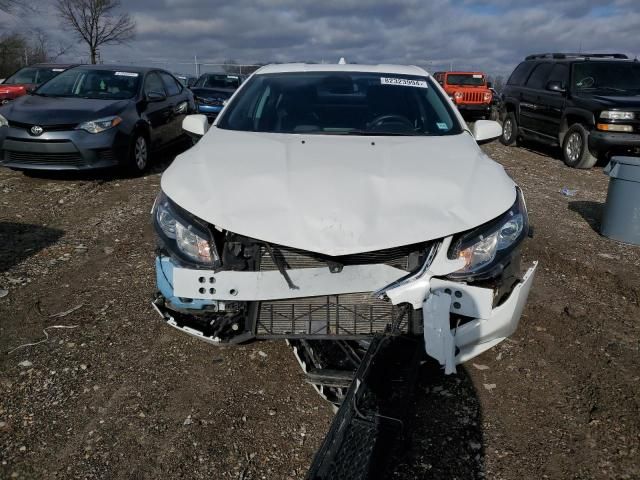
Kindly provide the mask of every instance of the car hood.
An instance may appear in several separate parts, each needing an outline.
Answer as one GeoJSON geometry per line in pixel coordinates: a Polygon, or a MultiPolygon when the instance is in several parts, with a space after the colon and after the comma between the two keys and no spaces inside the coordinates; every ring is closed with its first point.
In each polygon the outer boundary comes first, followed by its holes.
{"type": "Polygon", "coordinates": [[[252,133],[223,130],[214,127],[194,147],[177,157],[161,178],[162,190],[178,205],[207,222],[236,233],[277,244],[334,256],[379,250],[440,238],[478,226],[500,215],[511,207],[516,197],[515,185],[501,166],[484,155],[468,132],[453,136],[427,137],[369,137],[252,133]]]}
{"type": "Polygon", "coordinates": [[[97,119],[103,117],[120,113],[126,106],[130,100],[103,100],[76,98],[52,97],[45,97],[34,95],[29,95],[20,98],[6,107],[2,114],[11,121],[29,124],[35,124],[44,126],[51,125],[69,125],[97,119]]]}

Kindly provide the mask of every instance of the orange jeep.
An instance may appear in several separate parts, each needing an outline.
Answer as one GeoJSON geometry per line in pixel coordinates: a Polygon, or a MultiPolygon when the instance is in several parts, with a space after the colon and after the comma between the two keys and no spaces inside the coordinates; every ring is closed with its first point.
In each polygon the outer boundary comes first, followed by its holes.
{"type": "Polygon", "coordinates": [[[486,118],[490,118],[492,114],[492,105],[493,95],[490,89],[491,84],[487,83],[485,74],[481,72],[436,72],[433,77],[440,83],[447,93],[452,99],[462,114],[467,114],[475,116],[482,116],[486,118]]]}

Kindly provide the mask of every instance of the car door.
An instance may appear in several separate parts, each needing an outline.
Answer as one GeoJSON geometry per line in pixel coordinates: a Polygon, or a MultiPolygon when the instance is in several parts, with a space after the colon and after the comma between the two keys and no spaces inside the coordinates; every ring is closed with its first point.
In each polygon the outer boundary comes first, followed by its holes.
{"type": "Polygon", "coordinates": [[[541,114],[541,92],[544,90],[548,76],[553,67],[553,63],[549,62],[541,62],[533,69],[521,91],[520,102],[520,126],[522,129],[537,133],[542,133],[541,129],[543,125],[541,114]]]}
{"type": "Polygon", "coordinates": [[[158,147],[166,143],[171,136],[170,128],[170,124],[172,113],[171,103],[167,96],[163,81],[157,72],[154,71],[147,73],[144,83],[144,94],[145,98],[143,114],[149,122],[151,129],[150,136],[151,143],[153,147],[158,147]]]}
{"type": "Polygon", "coordinates": [[[538,103],[539,107],[537,112],[541,123],[540,128],[541,133],[558,138],[562,118],[562,114],[566,101],[566,92],[548,90],[547,85],[551,82],[560,82],[564,90],[568,89],[569,81],[569,68],[567,64],[563,63],[556,63],[547,78],[544,90],[540,91],[538,103]]]}
{"type": "Polygon", "coordinates": [[[160,70],[159,74],[163,81],[171,110],[171,115],[168,122],[167,129],[168,142],[174,140],[182,135],[182,122],[184,118],[188,113],[189,109],[189,105],[188,98],[182,86],[173,76],[166,72],[160,70]]]}

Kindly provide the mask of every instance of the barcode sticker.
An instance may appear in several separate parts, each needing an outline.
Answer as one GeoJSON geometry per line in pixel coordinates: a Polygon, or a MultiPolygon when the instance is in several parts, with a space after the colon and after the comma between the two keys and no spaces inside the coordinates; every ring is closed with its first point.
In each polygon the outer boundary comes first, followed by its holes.
{"type": "Polygon", "coordinates": [[[134,77],[138,77],[139,75],[138,73],[132,72],[121,72],[117,71],[116,73],[115,71],[115,76],[119,76],[134,77]]]}
{"type": "Polygon", "coordinates": [[[388,85],[404,86],[422,88],[428,88],[426,80],[419,80],[400,78],[385,77],[381,77],[381,84],[388,85]]]}

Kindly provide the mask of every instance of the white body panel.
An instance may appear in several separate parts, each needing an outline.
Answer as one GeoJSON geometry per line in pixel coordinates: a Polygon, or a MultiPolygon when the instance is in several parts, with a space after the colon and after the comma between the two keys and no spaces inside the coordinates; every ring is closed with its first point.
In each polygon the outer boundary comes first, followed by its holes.
{"type": "Polygon", "coordinates": [[[334,256],[385,249],[439,238],[472,228],[493,219],[510,208],[515,200],[515,185],[500,166],[483,154],[470,134],[434,137],[367,137],[254,133],[223,130],[213,127],[198,144],[177,158],[162,176],[162,190],[178,205],[206,221],[233,232],[273,243],[334,256]]]}

